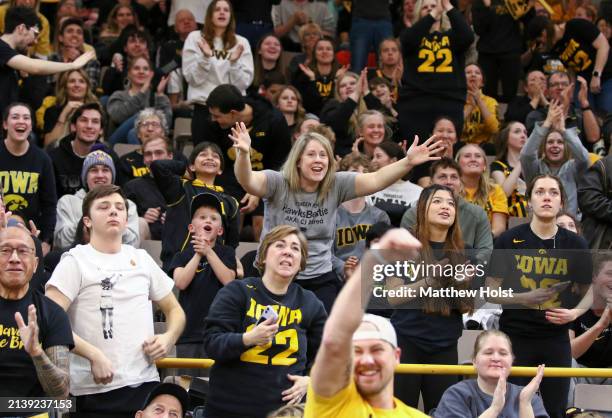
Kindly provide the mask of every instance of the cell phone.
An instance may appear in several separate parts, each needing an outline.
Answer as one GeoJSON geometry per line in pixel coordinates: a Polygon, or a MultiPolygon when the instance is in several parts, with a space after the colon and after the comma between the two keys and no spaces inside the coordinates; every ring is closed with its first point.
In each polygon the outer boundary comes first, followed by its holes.
{"type": "Polygon", "coordinates": [[[572,282],[570,281],[563,281],[565,282],[560,282],[550,286],[555,292],[560,293],[570,286],[572,282]]]}
{"type": "Polygon", "coordinates": [[[263,322],[271,318],[273,323],[277,321],[278,319],[278,315],[271,305],[268,305],[265,309],[260,317],[257,322],[256,325],[258,325],[263,322]]]}

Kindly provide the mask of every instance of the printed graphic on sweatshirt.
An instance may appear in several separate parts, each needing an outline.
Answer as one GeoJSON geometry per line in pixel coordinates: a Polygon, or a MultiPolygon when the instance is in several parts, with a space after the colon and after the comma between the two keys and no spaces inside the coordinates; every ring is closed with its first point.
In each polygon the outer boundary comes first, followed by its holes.
{"type": "Polygon", "coordinates": [[[369,230],[372,226],[371,224],[358,224],[353,226],[337,228],[336,233],[336,247],[338,248],[346,246],[354,246],[357,242],[366,240],[366,235],[369,230]]]}
{"type": "Polygon", "coordinates": [[[588,69],[593,63],[587,51],[585,51],[577,40],[570,38],[563,49],[559,57],[571,69],[575,72],[578,73],[582,72],[588,69]]]}
{"type": "MultiPolygon", "coordinates": [[[[278,315],[279,330],[275,336],[273,341],[267,344],[253,347],[243,353],[240,357],[241,361],[267,365],[282,366],[289,366],[297,362],[297,358],[291,356],[299,350],[299,341],[297,327],[302,321],[302,313],[301,309],[291,309],[284,306],[276,305],[271,305],[278,315]]],[[[249,318],[259,319],[267,306],[258,303],[255,299],[251,298],[249,304],[249,308],[245,316],[249,318]]],[[[245,332],[249,331],[256,326],[255,322],[246,328],[245,332]]]]}
{"type": "Polygon", "coordinates": [[[323,225],[325,222],[325,218],[329,216],[329,209],[325,207],[321,207],[317,202],[294,202],[295,206],[287,204],[284,205],[282,210],[285,215],[283,220],[288,224],[300,225],[302,227],[316,225],[323,225]]]}
{"type": "Polygon", "coordinates": [[[38,193],[39,178],[40,172],[12,171],[0,171],[0,183],[3,187],[4,201],[7,210],[12,211],[20,211],[28,208],[29,203],[23,195],[28,195],[38,193]]]}
{"type": "Polygon", "coordinates": [[[101,292],[100,307],[102,323],[102,327],[104,339],[113,339],[113,315],[114,307],[112,294],[114,286],[121,275],[116,273],[104,278],[101,282],[102,291],[101,292]]]}
{"type": "Polygon", "coordinates": [[[418,52],[418,58],[423,62],[418,66],[417,71],[421,73],[453,73],[453,55],[451,49],[450,37],[443,35],[434,35],[432,39],[422,38],[419,51],[418,52]]]}

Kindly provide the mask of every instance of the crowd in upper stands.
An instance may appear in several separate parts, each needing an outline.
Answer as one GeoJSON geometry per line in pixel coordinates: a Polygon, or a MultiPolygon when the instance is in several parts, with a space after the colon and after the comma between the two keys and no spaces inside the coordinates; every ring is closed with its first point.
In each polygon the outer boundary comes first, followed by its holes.
{"type": "MultiPolygon", "coordinates": [[[[76,395],[80,412],[133,416],[159,379],[153,360],[167,356],[175,345],[178,358],[214,358],[205,417],[262,417],[287,403],[298,404],[307,396],[322,403],[305,411],[311,417],[333,392],[308,377],[319,347],[326,345],[323,328],[337,298],[371,247],[391,228],[406,228],[421,244],[421,260],[438,265],[489,264],[486,275],[464,281],[431,276],[409,283],[388,279],[384,289],[467,289],[479,287],[515,289],[518,298],[490,297],[486,306],[472,298],[393,298],[367,311],[389,319],[397,335],[392,345],[402,363],[458,364],[457,343],[465,329],[501,329],[476,342],[473,357],[479,376],[477,385],[459,383],[458,376],[397,375],[394,396],[405,404],[442,418],[487,411],[508,416],[562,417],[574,398],[570,379],[516,380],[505,389],[505,376],[487,380],[483,364],[494,356],[503,366],[612,367],[612,255],[598,251],[612,249],[612,9],[609,1],[479,0],[263,0],[9,0],[0,5],[0,108],[3,126],[0,148],[0,339],[0,380],[21,376],[25,391],[0,387],[0,396],[76,395]],[[42,349],[23,340],[33,332],[14,312],[39,325],[42,349]],[[153,333],[153,317],[166,321],[166,331],[153,333]],[[22,345],[9,343],[11,330],[22,332],[22,345]],[[160,254],[142,251],[150,241],[159,242],[160,254]],[[473,403],[471,411],[455,409],[460,399],[473,403]],[[252,252],[240,251],[246,241],[260,243],[252,252]],[[16,269],[24,274],[25,285],[12,280],[16,269]],[[21,225],[28,233],[10,231],[21,225]]],[[[366,398],[361,380],[359,361],[354,371],[358,391],[366,398]]],[[[208,372],[181,368],[181,375],[208,376],[208,372]]]]}

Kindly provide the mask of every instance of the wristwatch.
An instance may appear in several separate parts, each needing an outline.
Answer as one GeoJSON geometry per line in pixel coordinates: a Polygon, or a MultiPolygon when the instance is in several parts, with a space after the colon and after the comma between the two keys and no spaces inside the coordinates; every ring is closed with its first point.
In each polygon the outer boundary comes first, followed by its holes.
{"type": "Polygon", "coordinates": [[[600,77],[601,75],[601,73],[599,71],[595,70],[594,70],[592,74],[593,77],[600,77]]]}

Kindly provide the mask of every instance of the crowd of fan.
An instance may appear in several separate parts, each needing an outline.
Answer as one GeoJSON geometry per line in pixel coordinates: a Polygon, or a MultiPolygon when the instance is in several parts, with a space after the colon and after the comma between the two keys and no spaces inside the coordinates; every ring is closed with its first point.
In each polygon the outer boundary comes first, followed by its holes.
{"type": "MultiPolygon", "coordinates": [[[[125,0],[11,0],[0,8],[0,103],[4,134],[0,146],[0,180],[3,202],[0,254],[4,270],[13,263],[26,265],[30,282],[27,303],[16,304],[6,270],[0,281],[0,330],[26,330],[24,320],[12,318],[16,310],[40,327],[41,342],[56,375],[41,383],[26,361],[0,343],[0,365],[16,364],[5,376],[22,379],[31,389],[19,394],[65,396],[69,386],[60,369],[70,354],[70,393],[78,398],[78,412],[134,416],[159,378],[151,361],[165,356],[175,344],[178,358],[214,358],[206,417],[261,417],[286,403],[300,403],[309,388],[308,374],[323,336],[323,326],[342,287],[355,273],[368,248],[393,227],[407,228],[427,247],[425,259],[449,261],[445,251],[469,249],[471,263],[487,263],[494,249],[609,250],[612,245],[612,153],[608,154],[612,129],[612,69],[610,47],[612,8],[585,0],[564,2],[479,0],[331,1],[125,0]],[[10,239],[29,243],[17,232],[7,232],[14,225],[25,226],[33,238],[39,263],[27,264],[28,248],[5,246],[10,239]],[[172,141],[174,121],[183,117],[191,120],[191,143],[172,141]],[[165,333],[153,336],[150,301],[157,302],[168,324],[165,333]],[[161,270],[139,246],[147,240],[161,241],[161,270]],[[105,211],[126,213],[116,232],[93,214],[105,211]],[[560,200],[549,226],[539,206],[541,195],[560,200]],[[428,215],[435,205],[451,223],[440,229],[428,215]],[[261,242],[259,249],[236,258],[240,241],[261,242]],[[35,292],[44,293],[68,312],[68,329],[52,303],[35,292]],[[258,319],[273,305],[279,322],[258,319]],[[133,151],[118,155],[119,144],[134,144],[133,151]]],[[[375,309],[394,325],[403,363],[457,364],[457,343],[463,328],[501,329],[508,334],[493,335],[514,350],[516,364],[584,367],[612,367],[612,258],[586,265],[574,255],[564,273],[522,275],[523,306],[537,307],[536,314],[500,313],[503,299],[476,310],[473,301],[454,300],[413,309],[375,309]]],[[[395,396],[415,408],[421,395],[427,412],[439,405],[437,416],[453,416],[446,391],[458,382],[457,376],[396,376],[395,396]]],[[[567,379],[544,379],[534,416],[562,416],[573,395],[567,379]]],[[[33,358],[42,350],[22,339],[20,348],[33,358]]],[[[194,369],[179,370],[182,375],[209,376],[194,369]]],[[[475,362],[486,340],[475,346],[475,362]]],[[[8,387],[0,395],[15,396],[8,387]]]]}

